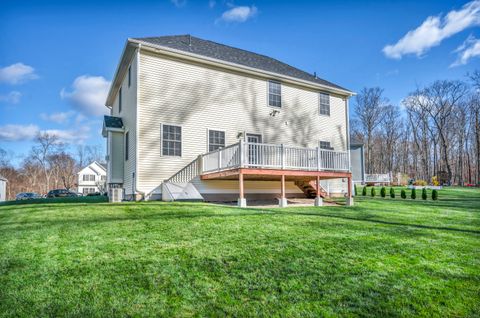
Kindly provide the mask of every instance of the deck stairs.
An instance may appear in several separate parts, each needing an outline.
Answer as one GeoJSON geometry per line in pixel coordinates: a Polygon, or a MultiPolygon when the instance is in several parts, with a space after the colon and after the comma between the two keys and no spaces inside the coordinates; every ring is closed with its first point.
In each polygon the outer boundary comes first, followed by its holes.
{"type": "MultiPolygon", "coordinates": [[[[317,196],[316,185],[316,181],[312,180],[313,181],[296,181],[295,184],[298,187],[304,192],[307,198],[314,198],[317,196]]],[[[326,190],[321,186],[320,187],[320,197],[324,198],[328,197],[328,194],[326,190]]]]}

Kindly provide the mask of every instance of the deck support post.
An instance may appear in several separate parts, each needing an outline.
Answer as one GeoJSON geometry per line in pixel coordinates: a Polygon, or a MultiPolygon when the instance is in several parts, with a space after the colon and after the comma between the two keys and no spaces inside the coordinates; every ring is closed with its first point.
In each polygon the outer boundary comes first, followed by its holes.
{"type": "Polygon", "coordinates": [[[246,200],[244,196],[244,185],[243,174],[241,171],[239,174],[239,192],[238,207],[242,207],[242,208],[247,206],[246,200]]]}
{"type": "Polygon", "coordinates": [[[320,178],[318,175],[316,178],[316,196],[314,205],[317,206],[323,206],[323,199],[320,195],[320,178]]]}
{"type": "Polygon", "coordinates": [[[279,207],[287,207],[287,200],[285,194],[285,176],[283,173],[281,176],[281,196],[279,200],[279,207]]]}
{"type": "Polygon", "coordinates": [[[353,206],[354,204],[354,202],[352,194],[352,178],[351,176],[347,178],[348,182],[347,188],[348,190],[346,200],[346,206],[353,206]]]}

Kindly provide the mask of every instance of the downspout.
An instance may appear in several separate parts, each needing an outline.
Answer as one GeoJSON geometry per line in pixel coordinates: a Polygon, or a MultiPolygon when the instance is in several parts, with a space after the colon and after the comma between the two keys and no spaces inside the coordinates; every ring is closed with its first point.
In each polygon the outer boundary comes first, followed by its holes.
{"type": "Polygon", "coordinates": [[[136,55],[136,88],[135,86],[136,94],[135,119],[135,140],[136,138],[135,145],[135,179],[134,177],[135,193],[140,193],[144,201],[145,199],[146,201],[145,192],[139,191],[138,186],[138,144],[139,146],[138,139],[139,139],[138,114],[139,102],[138,104],[139,97],[138,99],[139,91],[139,81],[140,63],[140,59],[139,57],[141,46],[140,42],[137,46],[136,55]]]}

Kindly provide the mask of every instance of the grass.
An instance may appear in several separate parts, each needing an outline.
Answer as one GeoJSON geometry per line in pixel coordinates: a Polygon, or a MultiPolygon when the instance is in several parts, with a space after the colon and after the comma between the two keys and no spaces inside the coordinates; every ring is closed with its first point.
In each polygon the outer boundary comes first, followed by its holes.
{"type": "Polygon", "coordinates": [[[356,207],[292,207],[285,209],[243,209],[199,203],[172,203],[152,202],[115,204],[101,203],[53,203],[0,206],[0,316],[8,317],[29,316],[55,317],[180,316],[286,316],[290,317],[351,316],[402,317],[406,316],[441,317],[478,317],[480,310],[480,189],[452,189],[440,191],[440,201],[406,200],[386,198],[356,197],[356,207]]]}

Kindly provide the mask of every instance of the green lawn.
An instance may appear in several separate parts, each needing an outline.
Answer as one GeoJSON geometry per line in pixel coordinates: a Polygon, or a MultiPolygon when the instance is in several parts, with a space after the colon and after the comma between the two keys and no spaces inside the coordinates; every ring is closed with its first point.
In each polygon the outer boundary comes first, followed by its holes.
{"type": "Polygon", "coordinates": [[[180,203],[170,204],[158,202],[111,204],[105,203],[46,203],[0,206],[0,316],[10,317],[27,316],[41,317],[196,316],[285,316],[289,317],[350,316],[401,317],[407,316],[444,317],[480,317],[480,191],[476,189],[457,189],[440,190],[440,201],[421,201],[421,190],[417,194],[417,200],[402,200],[397,189],[397,199],[356,197],[356,207],[292,207],[285,209],[243,209],[198,203],[180,203]]]}

